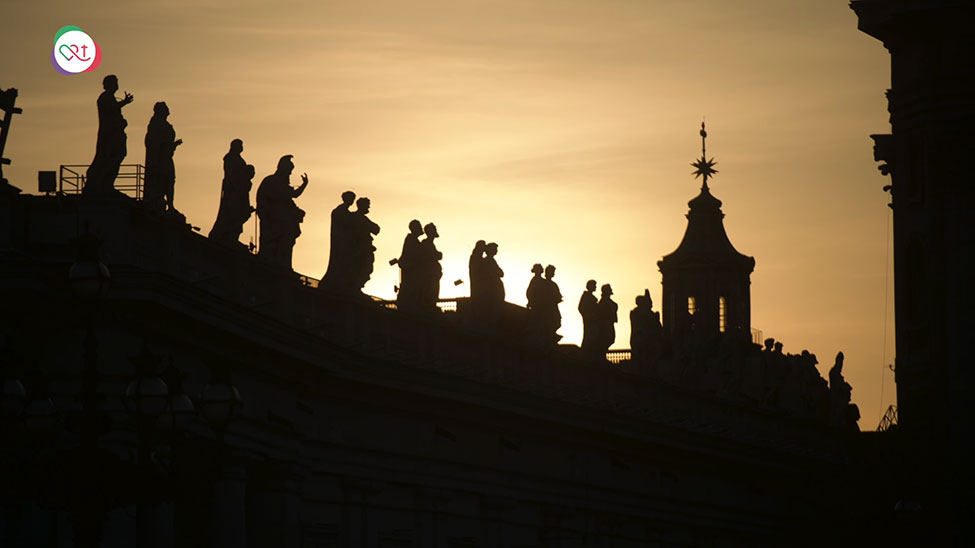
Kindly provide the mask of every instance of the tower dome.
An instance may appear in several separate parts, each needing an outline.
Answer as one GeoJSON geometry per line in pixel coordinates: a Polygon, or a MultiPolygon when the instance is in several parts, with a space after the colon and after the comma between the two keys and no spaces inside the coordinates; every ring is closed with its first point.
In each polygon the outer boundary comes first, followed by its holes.
{"type": "Polygon", "coordinates": [[[658,262],[663,284],[663,326],[673,336],[682,336],[692,331],[696,337],[708,338],[719,333],[737,333],[750,338],[750,275],[755,265],[755,259],[737,251],[728,237],[723,224],[722,202],[711,194],[707,180],[716,173],[714,159],[707,159],[705,146],[707,134],[702,122],[702,158],[690,165],[695,167],[695,176],[704,178],[699,194],[688,202],[689,207],[687,228],[678,248],[658,262]]]}

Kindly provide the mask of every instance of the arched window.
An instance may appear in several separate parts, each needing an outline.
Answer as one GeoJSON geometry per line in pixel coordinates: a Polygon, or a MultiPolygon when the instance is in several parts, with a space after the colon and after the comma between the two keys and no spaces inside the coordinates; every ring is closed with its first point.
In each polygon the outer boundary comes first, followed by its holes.
{"type": "Polygon", "coordinates": [[[694,315],[696,311],[696,302],[694,297],[688,297],[688,314],[690,315],[694,315]]]}
{"type": "Polygon", "coordinates": [[[719,297],[719,332],[726,332],[726,302],[724,297],[719,297]]]}

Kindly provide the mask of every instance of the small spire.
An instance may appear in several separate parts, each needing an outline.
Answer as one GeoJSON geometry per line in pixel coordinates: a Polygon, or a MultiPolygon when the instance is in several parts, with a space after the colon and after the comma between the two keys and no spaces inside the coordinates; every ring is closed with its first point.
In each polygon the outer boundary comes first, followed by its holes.
{"type": "Polygon", "coordinates": [[[690,164],[697,169],[693,172],[696,178],[702,175],[703,181],[702,190],[707,190],[708,186],[707,182],[708,178],[719,172],[713,168],[716,164],[713,158],[707,160],[706,151],[706,142],[707,134],[704,121],[702,120],[700,133],[702,140],[702,157],[697,161],[690,164]]]}

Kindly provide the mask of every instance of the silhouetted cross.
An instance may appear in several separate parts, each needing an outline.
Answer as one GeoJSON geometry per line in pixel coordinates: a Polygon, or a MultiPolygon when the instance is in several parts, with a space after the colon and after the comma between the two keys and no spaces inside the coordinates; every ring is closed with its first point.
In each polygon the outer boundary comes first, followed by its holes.
{"type": "Polygon", "coordinates": [[[697,161],[690,164],[697,169],[694,172],[696,178],[703,175],[703,190],[708,188],[707,182],[708,178],[719,172],[713,168],[716,164],[713,158],[707,160],[706,153],[706,140],[707,134],[704,121],[702,121],[700,133],[702,140],[702,157],[697,161]]]}

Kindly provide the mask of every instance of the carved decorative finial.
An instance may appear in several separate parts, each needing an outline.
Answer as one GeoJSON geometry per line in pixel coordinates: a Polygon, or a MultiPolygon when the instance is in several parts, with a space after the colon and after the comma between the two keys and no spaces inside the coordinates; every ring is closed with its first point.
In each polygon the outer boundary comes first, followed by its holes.
{"type": "Polygon", "coordinates": [[[702,190],[708,188],[708,178],[719,172],[713,168],[716,164],[713,158],[707,160],[706,151],[706,140],[707,134],[704,121],[702,121],[700,133],[702,140],[702,155],[699,160],[690,164],[697,169],[693,172],[696,178],[700,176],[703,177],[703,183],[702,190]]]}

